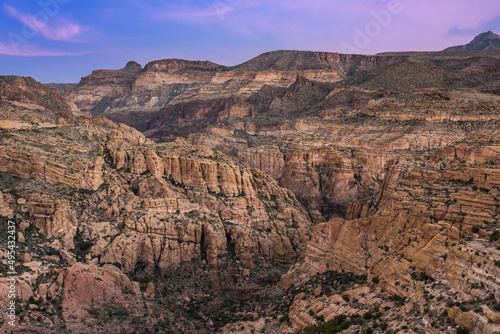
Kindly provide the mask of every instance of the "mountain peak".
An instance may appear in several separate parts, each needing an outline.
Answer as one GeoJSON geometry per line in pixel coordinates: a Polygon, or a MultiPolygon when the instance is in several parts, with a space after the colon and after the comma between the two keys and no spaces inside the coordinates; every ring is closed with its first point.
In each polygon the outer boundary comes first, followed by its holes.
{"type": "Polygon", "coordinates": [[[487,31],[489,32],[482,33],[475,37],[469,44],[458,46],[451,47],[444,50],[445,51],[475,51],[492,50],[496,50],[500,49],[500,36],[496,34],[491,31],[487,31]]]}
{"type": "Polygon", "coordinates": [[[141,71],[142,71],[142,66],[138,63],[136,61],[130,60],[122,70],[126,72],[133,73],[137,73],[141,71]]]}
{"type": "Polygon", "coordinates": [[[481,37],[485,37],[499,39],[500,37],[500,36],[496,34],[491,31],[487,31],[489,32],[482,33],[475,37],[477,38],[481,37]]]}
{"type": "Polygon", "coordinates": [[[126,67],[131,67],[140,68],[142,69],[141,65],[135,61],[132,60],[130,61],[126,64],[126,67]]]}

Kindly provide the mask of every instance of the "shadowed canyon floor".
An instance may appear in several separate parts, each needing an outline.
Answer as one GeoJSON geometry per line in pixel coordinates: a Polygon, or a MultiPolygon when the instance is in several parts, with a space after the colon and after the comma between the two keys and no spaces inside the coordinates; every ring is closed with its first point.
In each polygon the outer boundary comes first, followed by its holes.
{"type": "MultiPolygon", "coordinates": [[[[283,51],[267,53],[233,68],[206,62],[161,59],[142,67],[133,61],[120,71],[97,70],[63,94],[27,78],[3,77],[0,88],[0,212],[3,224],[14,219],[19,227],[19,323],[23,330],[40,332],[107,333],[159,332],[164,333],[370,333],[495,333],[500,331],[500,51],[385,54],[377,56],[359,56],[312,52],[283,51]]],[[[7,289],[6,279],[2,279],[0,289],[7,289]]]]}

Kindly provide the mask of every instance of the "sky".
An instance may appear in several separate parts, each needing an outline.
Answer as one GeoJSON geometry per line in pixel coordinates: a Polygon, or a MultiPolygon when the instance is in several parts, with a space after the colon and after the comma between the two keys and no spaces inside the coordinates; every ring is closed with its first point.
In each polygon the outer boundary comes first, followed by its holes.
{"type": "Polygon", "coordinates": [[[30,76],[41,82],[73,83],[97,69],[119,69],[132,59],[143,65],[153,60],[172,58],[195,60],[208,60],[224,65],[236,65],[268,51],[281,50],[304,50],[366,54],[390,51],[434,51],[470,42],[479,33],[490,31],[500,34],[500,1],[496,0],[194,0],[119,0],[1,0],[0,5],[0,75],[30,76]]]}

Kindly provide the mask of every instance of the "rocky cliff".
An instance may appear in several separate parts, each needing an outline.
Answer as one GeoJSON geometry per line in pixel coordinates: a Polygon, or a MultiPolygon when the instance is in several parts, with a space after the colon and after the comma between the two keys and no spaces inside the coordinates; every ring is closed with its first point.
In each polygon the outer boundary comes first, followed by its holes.
{"type": "Polygon", "coordinates": [[[499,330],[498,315],[499,272],[498,233],[498,151],[499,99],[494,88],[498,79],[493,60],[487,68],[465,71],[454,67],[443,59],[432,61],[428,58],[410,57],[406,61],[369,70],[332,85],[302,78],[278,94],[256,117],[213,126],[189,136],[191,142],[216,148],[234,156],[241,162],[264,170],[293,192],[309,210],[328,220],[316,226],[303,258],[281,279],[282,286],[287,289],[286,301],[275,301],[259,319],[226,326],[224,331],[235,332],[242,326],[247,330],[293,332],[300,329],[308,333],[324,332],[328,329],[353,333],[370,329],[397,332],[455,333],[455,325],[474,333],[494,333],[499,330]],[[281,315],[281,322],[272,320],[273,311],[281,315]],[[356,275],[345,278],[334,273],[356,275]],[[438,66],[444,61],[449,68],[438,66]]]}
{"type": "MultiPolygon", "coordinates": [[[[2,225],[13,219],[19,227],[18,241],[20,279],[19,322],[23,330],[89,332],[95,326],[119,333],[143,330],[144,324],[151,332],[174,320],[177,308],[167,302],[173,298],[185,304],[187,312],[195,313],[175,325],[183,332],[195,324],[199,330],[210,330],[215,324],[202,321],[204,314],[232,314],[234,310],[228,306],[214,307],[229,298],[258,300],[266,297],[265,286],[277,281],[282,273],[296,261],[310,236],[311,219],[290,191],[283,188],[263,172],[240,165],[221,153],[216,153],[205,147],[192,146],[182,139],[163,144],[155,144],[130,127],[99,117],[90,118],[71,114],[42,113],[6,101],[2,108],[2,123],[0,142],[1,201],[2,225]],[[152,322],[148,315],[138,323],[135,319],[152,308],[164,315],[152,322]],[[182,280],[176,276],[179,271],[202,272],[182,280]],[[200,300],[204,300],[203,310],[190,311],[200,300]],[[22,121],[35,113],[38,121],[29,123],[22,121]],[[206,277],[201,287],[199,277],[206,277]],[[131,316],[127,322],[122,316],[131,316]],[[82,319],[88,324],[82,328],[82,319]],[[179,287],[192,285],[186,290],[179,287]]],[[[2,294],[2,305],[6,300],[6,294],[2,294]]]]}
{"type": "Polygon", "coordinates": [[[143,68],[133,61],[120,71],[96,71],[65,94],[83,109],[102,116],[87,117],[21,106],[13,102],[2,102],[0,214],[19,222],[23,271],[20,287],[22,309],[21,320],[25,330],[133,332],[316,333],[397,333],[495,333],[500,330],[499,213],[499,55],[498,51],[388,54],[376,56],[355,56],[313,52],[280,51],[268,53],[232,68],[211,63],[176,60],[154,61],[143,68]],[[141,131],[109,119],[123,120],[141,131]]]}
{"type": "Polygon", "coordinates": [[[122,70],[99,70],[82,79],[78,85],[66,89],[65,96],[83,110],[125,123],[143,132],[149,137],[161,140],[167,140],[201,130],[217,121],[222,114],[231,113],[233,118],[253,117],[254,109],[251,105],[242,110],[240,106],[249,97],[270,85],[277,88],[290,86],[299,76],[320,81],[335,82],[361,71],[398,61],[402,57],[376,57],[358,56],[319,52],[278,51],[261,55],[243,64],[231,68],[209,62],[169,59],[150,62],[142,69],[138,63],[131,62],[122,70]]]}
{"type": "Polygon", "coordinates": [[[47,112],[62,112],[81,113],[79,109],[71,102],[61,96],[56,89],[39,83],[30,77],[2,76],[0,79],[0,101],[7,101],[20,106],[47,112]]]}

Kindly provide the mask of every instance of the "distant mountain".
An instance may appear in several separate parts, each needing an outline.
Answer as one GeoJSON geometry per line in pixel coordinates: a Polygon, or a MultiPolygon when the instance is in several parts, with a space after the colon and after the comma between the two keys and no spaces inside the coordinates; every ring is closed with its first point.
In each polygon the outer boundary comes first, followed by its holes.
{"type": "Polygon", "coordinates": [[[66,88],[71,87],[77,85],[77,83],[48,83],[44,85],[46,85],[50,87],[56,88],[61,94],[63,94],[66,88]]]}
{"type": "Polygon", "coordinates": [[[500,50],[500,36],[490,31],[477,35],[473,40],[473,41],[468,44],[464,45],[451,47],[444,50],[445,51],[472,51],[495,50],[500,50]]]}

